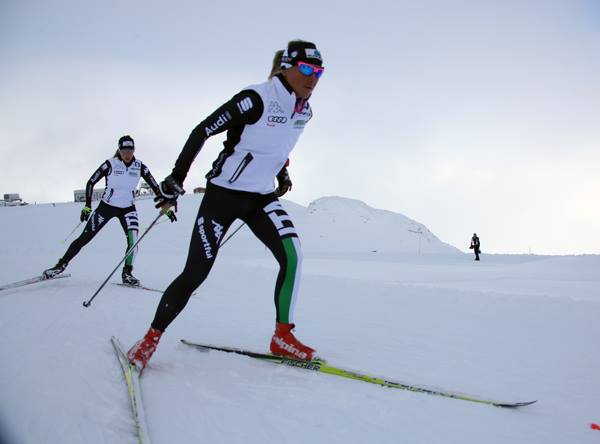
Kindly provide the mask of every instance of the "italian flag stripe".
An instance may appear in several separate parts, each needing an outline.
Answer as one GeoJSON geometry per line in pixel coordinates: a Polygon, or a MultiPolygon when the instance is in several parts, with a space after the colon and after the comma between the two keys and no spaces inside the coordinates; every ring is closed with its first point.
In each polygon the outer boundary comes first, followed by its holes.
{"type": "Polygon", "coordinates": [[[287,259],[287,267],[284,280],[279,297],[279,318],[281,323],[292,323],[292,314],[297,287],[296,282],[299,276],[298,269],[298,251],[296,247],[295,240],[298,238],[286,238],[282,240],[287,259]]]}
{"type": "MultiPolygon", "coordinates": [[[[128,251],[131,247],[135,242],[135,234],[134,230],[128,230],[128,236],[127,234],[128,242],[128,251]]],[[[130,255],[127,257],[126,262],[125,262],[127,266],[131,266],[133,262],[135,251],[132,251],[130,255]]]]}

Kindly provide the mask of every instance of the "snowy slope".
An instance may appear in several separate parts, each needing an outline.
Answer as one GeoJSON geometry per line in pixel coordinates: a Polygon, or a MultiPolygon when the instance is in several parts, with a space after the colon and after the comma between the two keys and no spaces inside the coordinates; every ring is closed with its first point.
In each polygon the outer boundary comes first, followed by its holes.
{"type": "MultiPolygon", "coordinates": [[[[426,226],[397,213],[373,208],[358,200],[332,196],[321,198],[311,203],[308,208],[286,201],[286,208],[301,235],[304,252],[321,254],[358,253],[396,254],[401,253],[418,254],[419,250],[424,254],[460,254],[459,250],[439,240],[426,226]]],[[[255,248],[255,241],[248,229],[240,232],[238,249],[248,248],[252,252],[255,248]]]]}
{"type": "MultiPolygon", "coordinates": [[[[224,247],[209,278],[167,332],[141,381],[153,443],[365,443],[591,443],[600,441],[600,432],[589,429],[589,423],[600,421],[597,339],[600,335],[600,257],[483,256],[482,263],[473,263],[471,255],[458,253],[430,235],[437,254],[416,255],[417,242],[390,242],[390,227],[409,227],[412,221],[371,209],[356,201],[326,197],[305,208],[285,202],[303,236],[305,249],[304,278],[296,315],[297,335],[332,363],[414,383],[433,385],[485,396],[518,400],[540,399],[537,404],[520,410],[508,410],[388,389],[218,353],[201,353],[178,343],[179,338],[265,350],[273,330],[273,289],[277,263],[244,228],[224,247]],[[372,241],[356,240],[359,225],[373,227],[359,233],[372,241]]],[[[136,443],[125,386],[108,338],[114,334],[127,346],[142,336],[152,319],[159,297],[155,294],[108,285],[87,310],[82,305],[115,266],[125,247],[119,225],[112,221],[68,267],[72,278],[0,292],[0,441],[19,443],[136,443]]],[[[0,257],[0,283],[26,278],[53,264],[68,246],[60,242],[77,223],[80,204],[59,204],[0,209],[1,252],[0,257]]],[[[179,222],[158,224],[143,242],[135,272],[147,285],[164,288],[182,267],[200,196],[185,196],[180,204],[179,222]]],[[[143,227],[155,214],[151,201],[137,203],[143,227]]]]}
{"type": "Polygon", "coordinates": [[[447,254],[460,253],[457,249],[441,241],[423,225],[400,214],[373,208],[358,200],[336,197],[327,197],[316,200],[309,205],[305,217],[299,219],[300,226],[306,229],[306,250],[311,251],[327,252],[332,250],[348,252],[409,253],[426,253],[447,254]]]}

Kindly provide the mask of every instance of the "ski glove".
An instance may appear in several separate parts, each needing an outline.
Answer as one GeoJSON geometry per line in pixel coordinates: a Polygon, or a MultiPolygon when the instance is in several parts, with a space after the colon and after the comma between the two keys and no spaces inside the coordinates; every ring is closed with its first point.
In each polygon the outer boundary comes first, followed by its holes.
{"type": "Polygon", "coordinates": [[[85,205],[81,212],[80,219],[81,222],[87,221],[89,218],[92,211],[90,207],[86,206],[85,205]]]}
{"type": "Polygon", "coordinates": [[[164,214],[168,217],[171,222],[172,223],[177,221],[176,213],[177,207],[175,204],[175,210],[174,210],[171,208],[168,209],[164,214]]]}
{"type": "Polygon", "coordinates": [[[175,205],[177,198],[181,195],[185,194],[185,190],[183,188],[182,183],[171,175],[169,175],[160,183],[159,188],[159,194],[153,199],[156,203],[155,207],[159,208],[166,204],[175,205]]]}
{"type": "Polygon", "coordinates": [[[282,196],[292,189],[292,182],[288,173],[287,168],[284,167],[277,176],[278,186],[275,192],[276,196],[280,197],[282,196]]]}

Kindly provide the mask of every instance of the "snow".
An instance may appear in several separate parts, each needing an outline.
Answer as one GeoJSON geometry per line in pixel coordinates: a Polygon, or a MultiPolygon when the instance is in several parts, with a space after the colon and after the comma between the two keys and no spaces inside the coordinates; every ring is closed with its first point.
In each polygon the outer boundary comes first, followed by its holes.
{"type": "MultiPolygon", "coordinates": [[[[244,227],[223,247],[212,273],[166,333],[141,382],[152,443],[399,443],[596,443],[600,436],[589,424],[600,421],[597,340],[600,335],[600,257],[592,256],[483,255],[481,262],[436,238],[426,227],[399,214],[374,209],[354,200],[327,196],[306,207],[283,201],[302,236],[305,257],[301,293],[296,312],[297,336],[334,364],[410,383],[430,385],[503,400],[539,400],[537,404],[513,411],[467,402],[395,390],[215,352],[203,353],[179,343],[179,338],[266,351],[274,325],[273,288],[278,266],[263,246],[244,227]]],[[[67,270],[73,277],[0,292],[0,443],[136,443],[134,427],[122,374],[109,339],[114,334],[128,347],[146,332],[161,295],[107,284],[88,309],[82,306],[121,259],[125,247],[120,225],[113,220],[73,261],[67,270]]],[[[3,238],[0,259],[0,284],[32,277],[56,262],[69,244],[61,242],[78,221],[81,203],[0,208],[0,230],[3,238]]],[[[142,242],[134,273],[147,285],[164,289],[182,268],[201,194],[181,198],[178,223],[158,223],[142,242]]],[[[156,213],[149,199],[137,203],[143,227],[148,225],[156,213]]]]}

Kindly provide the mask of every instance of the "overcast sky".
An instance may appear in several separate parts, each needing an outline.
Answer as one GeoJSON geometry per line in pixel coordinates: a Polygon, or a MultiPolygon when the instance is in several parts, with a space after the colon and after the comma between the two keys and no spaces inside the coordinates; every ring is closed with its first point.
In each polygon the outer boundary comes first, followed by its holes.
{"type": "MultiPolygon", "coordinates": [[[[332,2],[194,1],[34,1],[0,0],[0,193],[18,192],[28,202],[70,201],[100,164],[114,153],[119,136],[130,133],[136,141],[136,156],[145,162],[159,181],[167,175],[191,130],[214,109],[245,86],[266,80],[274,52],[296,37],[317,42],[327,68],[311,101],[315,114],[291,156],[290,172],[295,188],[285,197],[304,205],[322,196],[337,195],[359,199],[374,207],[397,211],[424,224],[443,240],[466,251],[472,232],[480,234],[483,253],[600,254],[600,2],[594,0],[534,1],[406,1],[332,2]]],[[[222,136],[210,138],[189,173],[185,188],[203,185],[205,173],[221,148],[222,136]]]]}

